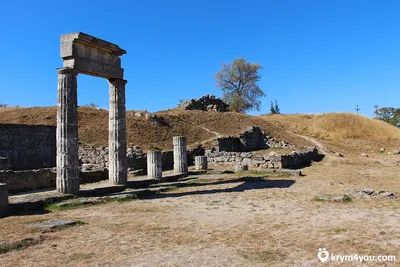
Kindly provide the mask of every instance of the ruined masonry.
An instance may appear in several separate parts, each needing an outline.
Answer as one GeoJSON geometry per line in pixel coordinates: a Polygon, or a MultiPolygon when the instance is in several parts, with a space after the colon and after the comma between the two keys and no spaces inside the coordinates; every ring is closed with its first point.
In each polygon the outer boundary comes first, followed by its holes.
{"type": "Polygon", "coordinates": [[[187,152],[186,147],[186,137],[184,136],[177,136],[173,137],[173,144],[174,148],[173,152],[174,160],[174,173],[179,174],[187,174],[188,172],[187,152]]]}
{"type": "Polygon", "coordinates": [[[148,151],[147,156],[147,168],[148,178],[155,179],[161,179],[162,177],[162,156],[161,151],[148,151]]]}
{"type": "Polygon", "coordinates": [[[64,193],[77,194],[79,190],[78,125],[77,106],[77,75],[81,73],[108,79],[109,85],[110,108],[109,115],[109,180],[111,184],[125,184],[127,181],[126,158],[126,131],[125,98],[125,85],[127,81],[123,80],[123,72],[120,57],[127,52],[116,45],[83,33],[79,32],[61,35],[60,54],[63,61],[63,68],[58,69],[58,97],[57,120],[57,157],[56,161],[57,167],[57,191],[64,193]]]}
{"type": "Polygon", "coordinates": [[[7,184],[3,183],[0,183],[0,217],[6,215],[8,206],[8,193],[7,184]]]}

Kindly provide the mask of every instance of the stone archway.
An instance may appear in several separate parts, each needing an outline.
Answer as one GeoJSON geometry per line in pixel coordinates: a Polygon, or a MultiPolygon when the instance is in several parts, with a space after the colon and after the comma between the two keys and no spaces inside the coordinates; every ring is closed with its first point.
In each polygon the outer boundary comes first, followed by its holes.
{"type": "Polygon", "coordinates": [[[125,95],[125,85],[127,81],[123,79],[123,75],[124,71],[121,67],[121,62],[120,57],[127,52],[114,44],[80,32],[61,35],[60,54],[63,61],[63,67],[58,69],[58,95],[57,118],[57,179],[56,183],[58,192],[76,194],[79,192],[79,187],[78,126],[77,99],[77,75],[80,73],[104,78],[108,79],[109,87],[109,180],[111,184],[125,184],[127,180],[126,149],[126,118],[125,95]]]}

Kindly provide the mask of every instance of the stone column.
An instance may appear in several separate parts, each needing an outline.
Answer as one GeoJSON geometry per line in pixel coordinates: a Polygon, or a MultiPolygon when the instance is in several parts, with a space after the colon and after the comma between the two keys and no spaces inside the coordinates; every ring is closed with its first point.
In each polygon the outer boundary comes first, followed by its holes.
{"type": "Polygon", "coordinates": [[[177,137],[173,137],[173,141],[174,151],[173,150],[174,158],[174,173],[177,174],[187,174],[188,172],[187,156],[186,143],[186,137],[184,136],[175,136],[177,137]]]}
{"type": "Polygon", "coordinates": [[[2,217],[6,215],[7,214],[8,204],[9,204],[8,199],[8,193],[7,184],[4,183],[0,183],[0,217],[2,217]]]}
{"type": "Polygon", "coordinates": [[[195,159],[195,166],[196,170],[207,170],[208,166],[207,157],[205,156],[196,156],[195,159]]]}
{"type": "Polygon", "coordinates": [[[148,178],[155,179],[161,179],[162,177],[162,156],[161,151],[149,151],[147,154],[147,168],[148,178]]]}
{"type": "Polygon", "coordinates": [[[79,192],[79,165],[78,150],[79,146],[78,141],[78,125],[77,102],[77,71],[71,68],[60,68],[58,71],[58,95],[57,118],[57,171],[56,186],[58,191],[63,193],[76,194],[79,192]]]}
{"type": "Polygon", "coordinates": [[[127,184],[127,158],[126,135],[126,118],[125,95],[125,85],[128,81],[121,79],[109,79],[109,96],[110,100],[109,115],[109,180],[110,184],[127,184]]]}

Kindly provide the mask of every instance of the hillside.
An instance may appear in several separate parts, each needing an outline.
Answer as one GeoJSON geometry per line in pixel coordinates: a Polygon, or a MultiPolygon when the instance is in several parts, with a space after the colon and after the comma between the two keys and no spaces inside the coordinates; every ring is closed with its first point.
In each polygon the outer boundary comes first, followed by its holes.
{"type": "Polygon", "coordinates": [[[314,115],[297,114],[287,115],[271,115],[259,116],[264,120],[288,132],[311,137],[322,141],[333,149],[348,153],[357,153],[361,151],[366,152],[376,153],[381,147],[385,147],[387,151],[400,148],[400,129],[381,121],[360,115],[349,113],[326,113],[328,114],[314,115]]]}
{"type": "MultiPolygon", "coordinates": [[[[170,110],[153,113],[157,118],[157,123],[152,123],[152,121],[143,116],[139,117],[135,116],[135,111],[127,111],[127,140],[128,146],[132,146],[137,145],[144,149],[151,147],[156,147],[164,149],[172,149],[172,137],[178,135],[185,135],[189,146],[200,143],[204,143],[211,140],[219,135],[236,135],[250,126],[257,126],[279,141],[283,140],[292,144],[302,146],[311,144],[303,139],[294,135],[288,133],[284,130],[268,122],[261,118],[247,115],[228,112],[224,113],[217,112],[195,111],[186,111],[178,109],[170,110]]],[[[80,142],[91,145],[100,146],[108,146],[108,111],[94,108],[84,107],[78,107],[79,133],[80,142]]],[[[35,107],[33,108],[0,108],[0,123],[30,124],[33,125],[56,125],[56,107],[35,107]]]]}

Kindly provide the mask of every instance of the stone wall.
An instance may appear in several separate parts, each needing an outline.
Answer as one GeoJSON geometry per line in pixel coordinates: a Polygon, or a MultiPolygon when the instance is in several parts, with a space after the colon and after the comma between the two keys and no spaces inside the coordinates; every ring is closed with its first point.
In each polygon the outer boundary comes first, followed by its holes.
{"type": "Polygon", "coordinates": [[[1,161],[0,165],[0,169],[24,170],[33,169],[55,167],[56,163],[56,126],[33,125],[11,124],[0,124],[0,157],[1,161]]]}
{"type": "MultiPolygon", "coordinates": [[[[55,168],[42,168],[44,169],[14,171],[10,170],[4,170],[0,171],[0,183],[6,183],[8,188],[9,192],[13,193],[31,190],[40,189],[56,188],[56,172],[55,168]]],[[[92,171],[81,171],[79,175],[81,184],[86,183],[96,182],[108,179],[108,170],[96,170],[92,171]]]]}
{"type": "Polygon", "coordinates": [[[179,106],[181,108],[185,110],[197,110],[212,111],[216,111],[221,112],[228,111],[228,104],[227,104],[220,99],[215,97],[214,95],[204,95],[204,96],[198,99],[193,99],[186,101],[182,102],[179,106]]]}
{"type": "Polygon", "coordinates": [[[256,155],[251,152],[235,152],[217,151],[207,150],[204,155],[207,156],[208,162],[210,166],[234,166],[240,164],[255,168],[282,169],[296,169],[311,165],[311,161],[315,161],[319,160],[318,150],[315,148],[307,151],[294,151],[290,153],[281,155],[272,152],[268,154],[262,155],[256,155]]]}
{"type": "Polygon", "coordinates": [[[24,191],[32,189],[55,188],[56,182],[56,174],[55,169],[51,168],[44,168],[46,169],[13,171],[11,170],[0,171],[0,183],[6,183],[8,187],[9,192],[13,192],[24,191]]]}
{"type": "Polygon", "coordinates": [[[279,142],[273,138],[268,136],[258,127],[249,127],[238,136],[233,136],[221,137],[216,139],[213,144],[213,149],[217,151],[234,152],[244,152],[253,151],[271,148],[288,148],[293,149],[296,147],[283,141],[279,142]]]}
{"type": "MultiPolygon", "coordinates": [[[[92,171],[103,170],[108,168],[108,147],[93,147],[84,145],[79,147],[79,157],[81,169],[87,171],[92,171]]],[[[127,148],[127,166],[128,170],[143,170],[143,174],[147,174],[147,154],[143,152],[140,148],[136,147],[132,148],[127,148]]],[[[174,162],[173,155],[173,151],[162,151],[162,170],[172,170],[174,162]]],[[[193,166],[194,162],[194,157],[200,155],[204,155],[204,150],[201,146],[193,149],[188,149],[188,164],[193,166]]]]}

